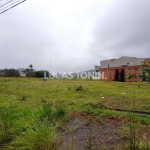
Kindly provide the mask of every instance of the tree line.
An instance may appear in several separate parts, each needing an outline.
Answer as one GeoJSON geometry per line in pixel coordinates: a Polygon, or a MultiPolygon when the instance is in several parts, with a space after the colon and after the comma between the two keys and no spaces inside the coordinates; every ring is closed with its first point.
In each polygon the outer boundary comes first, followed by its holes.
{"type": "MultiPolygon", "coordinates": [[[[39,70],[37,71],[33,69],[33,65],[31,64],[28,66],[30,67],[20,72],[23,72],[26,76],[27,77],[35,77],[40,78],[44,77],[44,72],[46,72],[46,76],[49,77],[49,71],[43,70],[39,70]]],[[[5,69],[0,71],[0,75],[4,77],[20,77],[21,76],[19,71],[16,69],[12,68],[8,69],[7,68],[5,69]]]]}

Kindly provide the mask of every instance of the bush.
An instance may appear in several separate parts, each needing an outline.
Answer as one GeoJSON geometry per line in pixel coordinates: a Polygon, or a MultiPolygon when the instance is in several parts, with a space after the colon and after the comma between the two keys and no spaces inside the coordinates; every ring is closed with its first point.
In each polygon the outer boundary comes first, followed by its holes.
{"type": "Polygon", "coordinates": [[[127,74],[126,77],[126,79],[130,79],[135,77],[135,74],[127,74]]]}
{"type": "Polygon", "coordinates": [[[79,86],[75,88],[75,90],[76,92],[84,90],[83,89],[83,87],[81,86],[79,86]]]}

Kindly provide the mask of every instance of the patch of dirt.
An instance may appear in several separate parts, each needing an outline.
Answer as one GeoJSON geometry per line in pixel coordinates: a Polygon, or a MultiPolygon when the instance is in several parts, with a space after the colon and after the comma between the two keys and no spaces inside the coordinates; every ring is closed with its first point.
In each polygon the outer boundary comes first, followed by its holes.
{"type": "Polygon", "coordinates": [[[64,150],[68,149],[75,150],[102,150],[100,149],[107,150],[119,150],[124,148],[127,141],[127,139],[121,137],[119,133],[119,125],[118,120],[113,119],[115,118],[108,119],[110,120],[105,123],[101,123],[97,120],[95,116],[88,115],[83,113],[79,114],[75,113],[71,119],[66,126],[66,130],[63,134],[62,132],[62,140],[61,149],[64,150]]]}

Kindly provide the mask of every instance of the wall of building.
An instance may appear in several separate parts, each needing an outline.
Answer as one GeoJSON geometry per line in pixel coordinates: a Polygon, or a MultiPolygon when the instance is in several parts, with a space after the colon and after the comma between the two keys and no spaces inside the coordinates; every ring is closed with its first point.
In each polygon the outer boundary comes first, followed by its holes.
{"type": "Polygon", "coordinates": [[[141,73],[140,68],[140,66],[124,66],[126,67],[121,67],[105,68],[100,68],[101,75],[102,73],[103,75],[101,79],[101,80],[108,81],[120,81],[124,82],[125,81],[129,82],[133,81],[136,82],[141,81],[140,77],[139,77],[141,73]],[[133,74],[136,76],[132,77],[134,78],[128,79],[125,77],[129,74],[133,74]]]}
{"type": "Polygon", "coordinates": [[[133,78],[129,79],[126,78],[125,81],[130,82],[132,81],[137,82],[141,81],[140,75],[141,73],[140,66],[129,66],[131,67],[127,67],[125,70],[126,75],[129,74],[134,74],[135,76],[133,78]]]}

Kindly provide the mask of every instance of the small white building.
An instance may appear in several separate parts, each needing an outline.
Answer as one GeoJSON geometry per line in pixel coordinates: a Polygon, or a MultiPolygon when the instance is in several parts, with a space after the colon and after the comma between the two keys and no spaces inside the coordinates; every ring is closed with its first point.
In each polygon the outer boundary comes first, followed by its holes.
{"type": "Polygon", "coordinates": [[[20,76],[22,77],[26,77],[26,74],[24,72],[20,72],[20,76]]]}

